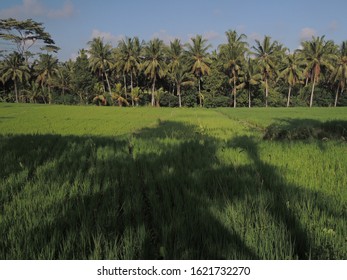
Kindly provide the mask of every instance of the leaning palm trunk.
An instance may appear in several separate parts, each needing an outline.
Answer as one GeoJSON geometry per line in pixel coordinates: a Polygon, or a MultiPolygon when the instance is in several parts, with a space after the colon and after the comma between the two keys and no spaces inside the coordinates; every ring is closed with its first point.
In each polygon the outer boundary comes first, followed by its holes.
{"type": "Polygon", "coordinates": [[[111,97],[112,95],[111,89],[110,85],[107,73],[106,72],[105,70],[105,76],[108,87],[109,93],[111,97]]]}
{"type": "Polygon", "coordinates": [[[338,99],[339,91],[339,87],[338,85],[336,92],[334,104],[334,108],[335,106],[336,108],[338,99]]]}
{"type": "Polygon", "coordinates": [[[182,107],[181,96],[181,91],[180,86],[181,85],[177,84],[177,96],[178,94],[179,107],[182,107]]]}
{"type": "Polygon", "coordinates": [[[312,107],[313,102],[313,98],[315,86],[316,79],[314,76],[313,83],[311,92],[310,101],[310,107],[312,107]]]}
{"type": "Polygon", "coordinates": [[[152,93],[151,104],[154,108],[155,104],[155,86],[156,78],[153,79],[152,88],[152,93]]]}
{"type": "Polygon", "coordinates": [[[290,84],[288,92],[287,104],[287,106],[288,108],[290,104],[290,100],[292,87],[290,84]]]}

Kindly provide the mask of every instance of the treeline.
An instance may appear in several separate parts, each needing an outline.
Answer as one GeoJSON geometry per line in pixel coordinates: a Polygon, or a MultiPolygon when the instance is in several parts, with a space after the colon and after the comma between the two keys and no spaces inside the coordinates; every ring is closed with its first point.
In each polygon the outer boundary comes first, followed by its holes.
{"type": "Polygon", "coordinates": [[[4,102],[18,102],[68,104],[87,104],[129,106],[145,105],[178,107],[183,106],[223,107],[280,106],[347,106],[347,98],[344,93],[347,76],[347,40],[338,45],[323,37],[314,37],[309,41],[303,41],[301,49],[291,52],[282,44],[266,35],[262,41],[256,40],[252,46],[248,45],[246,35],[230,30],[226,32],[227,43],[223,44],[213,51],[207,40],[199,35],[192,38],[190,42],[182,44],[179,39],[172,40],[168,46],[158,37],[146,42],[136,37],[122,39],[116,47],[100,38],[95,38],[88,43],[88,48],[81,49],[76,59],[63,62],[59,61],[54,54],[60,49],[55,45],[49,33],[45,32],[41,24],[32,20],[20,21],[14,19],[0,20],[0,40],[16,47],[15,51],[7,51],[4,47],[0,53],[0,99],[4,102]],[[44,43],[40,52],[32,53],[30,48],[38,42],[44,43]]]}

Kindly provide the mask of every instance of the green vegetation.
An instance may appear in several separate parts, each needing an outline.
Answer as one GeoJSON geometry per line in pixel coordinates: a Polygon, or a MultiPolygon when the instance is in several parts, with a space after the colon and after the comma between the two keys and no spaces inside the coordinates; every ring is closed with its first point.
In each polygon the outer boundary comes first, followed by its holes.
{"type": "Polygon", "coordinates": [[[219,45],[213,50],[207,39],[197,35],[184,44],[177,38],[166,44],[157,37],[145,43],[137,37],[121,39],[115,47],[101,38],[93,38],[88,44],[88,51],[82,48],[75,60],[60,62],[52,53],[56,53],[59,49],[40,23],[29,20],[1,19],[0,24],[0,41],[6,41],[6,49],[0,51],[0,101],[11,102],[71,104],[93,104],[107,106],[135,106],[144,105],[172,107],[250,107],[308,107],[347,106],[347,99],[345,89],[347,78],[347,41],[336,43],[321,36],[302,42],[298,50],[289,50],[284,45],[268,36],[249,44],[246,34],[239,34],[234,30],[225,31],[226,43],[219,45]],[[39,41],[43,47],[32,53],[28,50],[39,41]]]}
{"type": "Polygon", "coordinates": [[[132,108],[42,105],[36,104],[1,104],[0,109],[0,244],[0,259],[346,259],[347,217],[347,165],[346,148],[347,112],[345,108],[265,108],[244,109],[132,108]],[[303,133],[305,127],[310,133],[303,133]]]}

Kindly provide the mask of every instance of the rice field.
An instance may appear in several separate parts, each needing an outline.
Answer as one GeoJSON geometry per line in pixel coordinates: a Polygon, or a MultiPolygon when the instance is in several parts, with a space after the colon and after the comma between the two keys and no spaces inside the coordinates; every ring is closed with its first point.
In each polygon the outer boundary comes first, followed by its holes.
{"type": "Polygon", "coordinates": [[[129,108],[10,104],[0,103],[0,259],[314,259],[347,259],[347,108],[261,108],[247,109],[129,108]]]}

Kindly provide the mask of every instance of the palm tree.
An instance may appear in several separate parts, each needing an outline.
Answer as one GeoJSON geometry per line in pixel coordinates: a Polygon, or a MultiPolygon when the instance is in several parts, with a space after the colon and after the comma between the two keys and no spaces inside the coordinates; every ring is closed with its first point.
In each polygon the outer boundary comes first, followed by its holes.
{"type": "Polygon", "coordinates": [[[302,71],[300,67],[300,61],[297,56],[294,52],[294,54],[289,54],[286,58],[285,66],[283,68],[281,73],[280,74],[281,78],[282,76],[288,84],[289,85],[287,101],[287,107],[291,106],[290,105],[290,100],[292,87],[299,83],[303,75],[302,71]]]}
{"type": "Polygon", "coordinates": [[[181,92],[181,87],[189,84],[193,84],[193,76],[183,62],[183,47],[181,44],[179,39],[175,39],[174,41],[170,42],[170,46],[167,50],[168,64],[168,71],[170,79],[173,81],[174,85],[176,85],[177,95],[179,99],[179,107],[182,107],[181,92]]]}
{"type": "Polygon", "coordinates": [[[336,58],[335,51],[335,44],[331,41],[325,41],[323,36],[321,37],[313,37],[311,41],[306,41],[302,43],[302,49],[298,50],[301,54],[305,60],[306,66],[306,72],[311,73],[312,87],[310,99],[310,107],[312,107],[313,101],[314,91],[316,83],[318,83],[322,68],[323,67],[330,69],[334,68],[331,63],[336,58]]]}
{"type": "Polygon", "coordinates": [[[241,79],[240,77],[241,83],[238,87],[239,89],[246,88],[247,88],[248,94],[248,107],[251,108],[251,86],[253,85],[257,85],[261,79],[263,77],[258,72],[256,61],[250,58],[245,62],[245,64],[241,73],[241,79]]]}
{"type": "Polygon", "coordinates": [[[69,61],[62,64],[56,69],[56,75],[55,80],[54,82],[56,87],[62,90],[63,104],[65,104],[65,91],[70,89],[71,87],[71,74],[73,70],[73,65],[71,61],[69,61]]]}
{"type": "Polygon", "coordinates": [[[15,100],[18,104],[19,101],[18,94],[18,82],[23,82],[23,79],[29,79],[29,69],[26,63],[25,64],[25,59],[23,56],[16,52],[14,52],[6,57],[2,64],[2,76],[1,78],[4,84],[7,80],[12,80],[14,84],[15,96],[15,100]]]}
{"type": "Polygon", "coordinates": [[[334,82],[338,84],[336,93],[334,105],[336,108],[338,99],[339,93],[342,94],[346,86],[347,76],[347,41],[343,41],[345,42],[342,42],[337,60],[336,65],[331,75],[330,79],[334,82]]]}
{"type": "Polygon", "coordinates": [[[202,106],[201,81],[203,75],[209,75],[210,67],[210,61],[209,56],[207,52],[211,45],[207,44],[207,40],[203,39],[201,35],[196,35],[196,38],[191,38],[192,44],[187,43],[186,47],[185,56],[187,63],[198,80],[199,100],[200,106],[202,106]]]}
{"type": "Polygon", "coordinates": [[[152,106],[155,106],[155,88],[157,77],[163,77],[166,71],[165,56],[164,50],[165,48],[163,41],[158,39],[159,38],[154,38],[148,42],[148,43],[144,48],[144,59],[143,66],[144,72],[150,79],[152,83],[152,95],[151,102],[152,106]]]}
{"type": "Polygon", "coordinates": [[[175,84],[176,86],[177,91],[177,95],[179,99],[179,107],[182,107],[181,90],[182,86],[194,85],[195,79],[195,78],[188,68],[181,64],[174,70],[176,71],[169,73],[170,77],[175,84]]]}
{"type": "Polygon", "coordinates": [[[265,85],[265,106],[268,107],[268,103],[269,81],[271,77],[272,77],[274,73],[277,73],[276,64],[276,59],[278,55],[279,45],[277,41],[271,42],[271,37],[265,36],[262,44],[259,40],[255,40],[256,44],[253,48],[255,50],[254,54],[258,60],[258,62],[262,76],[263,82],[265,85]]]}
{"type": "Polygon", "coordinates": [[[36,81],[41,84],[42,89],[46,86],[48,93],[49,104],[51,104],[52,100],[52,98],[50,88],[52,84],[54,75],[56,75],[57,70],[58,66],[58,59],[54,58],[52,55],[46,54],[41,54],[39,58],[36,62],[34,66],[34,68],[37,74],[37,78],[36,81]]]}
{"type": "MultiPolygon", "coordinates": [[[[90,54],[89,63],[92,70],[92,71],[97,72],[102,77],[102,81],[104,81],[104,75],[106,80],[110,96],[111,95],[112,95],[110,84],[107,73],[111,68],[113,64],[112,47],[109,43],[104,44],[103,40],[99,37],[97,38],[92,39],[94,40],[88,42],[90,49],[88,50],[89,56],[90,54]]],[[[105,89],[104,87],[104,91],[106,91],[105,89]]]]}
{"type": "MultiPolygon", "coordinates": [[[[137,36],[133,38],[126,38],[118,43],[118,54],[117,58],[119,62],[118,63],[124,76],[127,74],[130,74],[130,82],[132,101],[132,106],[134,106],[133,91],[133,77],[137,75],[137,74],[140,69],[142,44],[139,40],[137,36]]],[[[126,88],[126,79],[125,81],[125,90],[126,88]]]]}
{"type": "Polygon", "coordinates": [[[120,108],[121,107],[123,106],[123,103],[127,105],[129,105],[128,101],[122,95],[122,87],[121,83],[117,83],[115,87],[115,91],[112,93],[111,98],[117,102],[120,108]]]}
{"type": "Polygon", "coordinates": [[[223,67],[227,72],[229,77],[230,77],[229,81],[233,86],[233,91],[232,91],[234,102],[234,108],[236,108],[237,83],[239,80],[239,76],[241,71],[244,64],[246,48],[247,44],[246,42],[242,41],[247,36],[243,34],[238,35],[236,31],[230,31],[230,30],[226,32],[228,43],[220,46],[220,58],[223,63],[223,67]]]}

